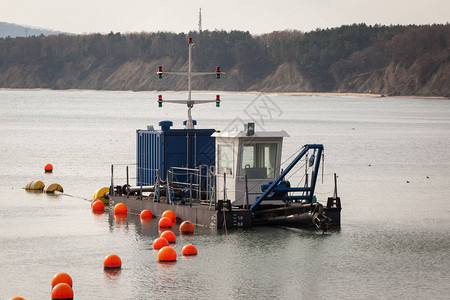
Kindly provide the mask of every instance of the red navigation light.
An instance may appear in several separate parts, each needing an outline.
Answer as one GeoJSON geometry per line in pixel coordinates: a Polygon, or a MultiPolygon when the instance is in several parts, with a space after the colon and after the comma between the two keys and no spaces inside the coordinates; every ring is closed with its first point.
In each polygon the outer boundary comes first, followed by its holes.
{"type": "Polygon", "coordinates": [[[162,101],[163,103],[162,96],[162,95],[158,95],[158,107],[162,107],[162,101]]]}
{"type": "Polygon", "coordinates": [[[216,107],[220,107],[220,101],[221,103],[220,96],[220,95],[216,95],[216,107]]]}
{"type": "Polygon", "coordinates": [[[221,71],[220,70],[220,66],[217,66],[216,69],[216,78],[219,79],[220,77],[221,71]]]}
{"type": "Polygon", "coordinates": [[[191,44],[192,44],[193,41],[191,37],[188,38],[188,43],[191,44]]]}
{"type": "Polygon", "coordinates": [[[162,66],[159,66],[158,68],[158,72],[157,73],[159,78],[162,78],[163,71],[162,70],[162,66]]]}

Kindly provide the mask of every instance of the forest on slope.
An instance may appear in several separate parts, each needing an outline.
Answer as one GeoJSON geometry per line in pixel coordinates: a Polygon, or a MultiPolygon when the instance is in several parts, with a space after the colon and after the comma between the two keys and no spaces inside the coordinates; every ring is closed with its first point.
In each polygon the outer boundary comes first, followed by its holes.
{"type": "Polygon", "coordinates": [[[159,66],[168,71],[187,70],[188,53],[187,48],[187,37],[192,37],[195,44],[193,51],[193,70],[214,72],[217,65],[225,74],[219,81],[213,76],[193,78],[193,88],[213,90],[277,92],[351,92],[393,95],[450,96],[450,23],[444,25],[404,26],[389,26],[357,24],[328,29],[320,29],[305,33],[298,31],[281,31],[260,35],[252,35],[248,32],[238,31],[206,31],[175,34],[167,32],[122,34],[112,32],[108,34],[36,36],[24,38],[0,38],[0,88],[98,89],[107,90],[186,90],[187,80],[166,73],[163,79],[157,79],[156,72],[159,66]]]}

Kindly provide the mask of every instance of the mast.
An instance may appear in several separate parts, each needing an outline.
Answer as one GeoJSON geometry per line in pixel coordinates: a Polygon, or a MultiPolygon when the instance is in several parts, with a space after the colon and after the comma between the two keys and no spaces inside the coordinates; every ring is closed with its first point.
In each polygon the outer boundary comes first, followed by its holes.
{"type": "MultiPolygon", "coordinates": [[[[215,72],[192,72],[191,63],[192,65],[192,49],[194,45],[193,41],[190,36],[188,39],[188,72],[179,72],[163,71],[162,66],[159,67],[157,74],[159,78],[162,78],[164,73],[165,74],[180,75],[188,77],[188,98],[186,101],[180,100],[164,100],[164,102],[174,103],[181,104],[186,104],[188,108],[188,118],[184,129],[194,129],[194,126],[192,118],[191,109],[193,108],[194,104],[198,104],[216,102],[216,107],[220,107],[220,95],[216,95],[216,100],[192,100],[191,78],[192,76],[215,75],[218,80],[221,74],[226,74],[220,71],[220,67],[218,65],[215,72]]],[[[158,106],[161,107],[163,102],[162,95],[158,95],[158,106]]],[[[201,19],[199,24],[201,24],[201,19]]],[[[200,15],[201,17],[201,10],[200,15]]]]}
{"type": "Polygon", "coordinates": [[[188,110],[188,119],[186,124],[185,129],[194,129],[194,127],[191,112],[193,105],[191,102],[192,100],[191,93],[192,95],[191,86],[191,75],[192,77],[191,68],[191,61],[192,49],[193,45],[192,38],[189,38],[188,41],[189,46],[188,49],[188,99],[188,104],[187,102],[188,110]]]}
{"type": "Polygon", "coordinates": [[[199,29],[199,33],[203,32],[202,31],[202,20],[201,11],[201,7],[199,10],[199,24],[198,22],[199,29]]]}

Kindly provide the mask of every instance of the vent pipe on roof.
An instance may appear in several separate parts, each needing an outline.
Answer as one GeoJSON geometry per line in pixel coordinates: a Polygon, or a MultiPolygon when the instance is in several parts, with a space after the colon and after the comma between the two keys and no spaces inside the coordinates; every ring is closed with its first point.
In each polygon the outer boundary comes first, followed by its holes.
{"type": "Polygon", "coordinates": [[[161,130],[163,131],[167,131],[169,130],[172,125],[173,127],[173,123],[174,122],[166,120],[168,121],[161,121],[159,122],[159,126],[161,126],[161,130]]]}

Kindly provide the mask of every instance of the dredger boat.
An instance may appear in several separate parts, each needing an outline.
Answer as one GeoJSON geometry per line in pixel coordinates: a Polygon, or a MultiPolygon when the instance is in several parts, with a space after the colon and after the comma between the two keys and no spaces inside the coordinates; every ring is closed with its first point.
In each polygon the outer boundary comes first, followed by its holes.
{"type": "Polygon", "coordinates": [[[111,207],[120,202],[126,204],[128,210],[138,213],[145,209],[151,210],[153,214],[159,216],[166,210],[174,211],[179,221],[188,220],[198,225],[220,228],[238,228],[258,225],[315,226],[326,232],[330,226],[340,227],[341,201],[337,195],[336,174],[335,179],[334,195],[328,198],[326,204],[320,204],[314,194],[324,147],[320,144],[308,144],[303,146],[285,169],[281,170],[281,158],[283,139],[289,135],[284,131],[258,131],[254,123],[242,124],[242,130],[220,131],[213,129],[198,129],[191,115],[191,110],[195,104],[214,102],[220,107],[220,95],[212,100],[192,100],[191,85],[191,76],[214,75],[218,78],[223,74],[218,66],[215,72],[191,72],[191,55],[193,43],[189,37],[189,68],[187,72],[164,72],[160,66],[156,76],[162,78],[163,74],[186,75],[188,79],[188,101],[170,100],[163,100],[162,95],[157,96],[159,108],[165,103],[179,103],[186,104],[188,108],[188,119],[184,121],[184,128],[173,128],[173,121],[160,121],[158,130],[152,125],[136,131],[136,164],[132,166],[111,166],[111,185],[108,196],[111,207]],[[304,173],[303,182],[295,187],[286,179],[291,172],[297,172],[300,168],[304,173]],[[130,183],[130,168],[135,168],[136,176],[135,186],[130,183]],[[126,181],[116,185],[118,171],[126,181]]]}

